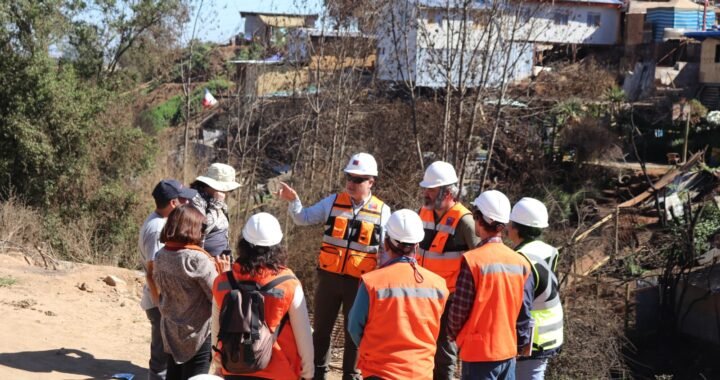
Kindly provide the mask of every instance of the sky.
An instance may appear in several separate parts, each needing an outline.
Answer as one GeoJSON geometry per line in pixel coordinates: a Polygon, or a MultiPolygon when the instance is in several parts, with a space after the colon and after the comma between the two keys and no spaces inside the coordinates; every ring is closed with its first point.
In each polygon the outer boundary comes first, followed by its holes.
{"type": "MultiPolygon", "coordinates": [[[[240,11],[258,12],[309,13],[318,13],[322,8],[322,0],[204,0],[199,13],[194,9],[192,19],[185,32],[185,41],[189,40],[193,33],[194,20],[198,20],[195,35],[201,40],[217,42],[227,42],[233,36],[243,31],[244,23],[240,16],[240,11]]],[[[199,0],[193,3],[199,5],[199,0]]]]}

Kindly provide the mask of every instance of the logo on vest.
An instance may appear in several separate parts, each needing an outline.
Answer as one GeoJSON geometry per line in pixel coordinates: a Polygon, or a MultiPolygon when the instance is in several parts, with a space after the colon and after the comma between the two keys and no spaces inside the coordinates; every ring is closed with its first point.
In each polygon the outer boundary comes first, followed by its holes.
{"type": "Polygon", "coordinates": [[[454,218],[452,217],[448,217],[446,221],[446,225],[451,227],[454,222],[454,218]]]}

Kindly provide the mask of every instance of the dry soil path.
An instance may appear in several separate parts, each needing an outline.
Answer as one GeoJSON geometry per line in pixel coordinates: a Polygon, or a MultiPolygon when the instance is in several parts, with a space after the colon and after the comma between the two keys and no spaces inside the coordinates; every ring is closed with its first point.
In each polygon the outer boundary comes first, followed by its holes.
{"type": "MultiPolygon", "coordinates": [[[[143,273],[114,267],[77,264],[64,264],[56,270],[28,264],[21,254],[0,254],[0,379],[20,380],[25,379],[108,379],[116,373],[134,373],[137,380],[146,378],[147,358],[149,354],[149,323],[139,303],[143,273]],[[114,286],[109,285],[103,280],[111,275],[123,281],[114,286]]],[[[333,380],[341,378],[333,373],[333,380]]]]}

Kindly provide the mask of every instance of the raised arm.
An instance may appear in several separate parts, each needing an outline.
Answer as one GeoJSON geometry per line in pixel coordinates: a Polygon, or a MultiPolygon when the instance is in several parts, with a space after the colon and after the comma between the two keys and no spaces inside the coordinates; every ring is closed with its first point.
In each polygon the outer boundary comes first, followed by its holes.
{"type": "Polygon", "coordinates": [[[335,199],[335,194],[331,195],[323,199],[317,203],[309,207],[303,207],[297,193],[293,188],[286,184],[281,182],[279,191],[275,193],[276,197],[285,200],[289,202],[289,206],[288,210],[295,224],[304,226],[324,223],[327,219],[335,199]]]}

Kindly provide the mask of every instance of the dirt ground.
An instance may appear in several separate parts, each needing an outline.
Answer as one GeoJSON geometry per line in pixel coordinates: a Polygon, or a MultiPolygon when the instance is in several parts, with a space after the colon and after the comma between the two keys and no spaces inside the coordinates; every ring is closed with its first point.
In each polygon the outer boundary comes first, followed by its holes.
{"type": "MultiPolygon", "coordinates": [[[[144,276],[141,272],[106,266],[60,263],[57,270],[31,265],[18,253],[0,254],[0,314],[2,318],[0,325],[0,379],[63,379],[110,379],[114,374],[125,373],[136,374],[136,379],[145,379],[149,349],[150,325],[139,303],[144,276]],[[123,281],[112,287],[103,279],[112,275],[123,281]]],[[[333,373],[331,380],[341,379],[337,373],[333,373]]]]}

